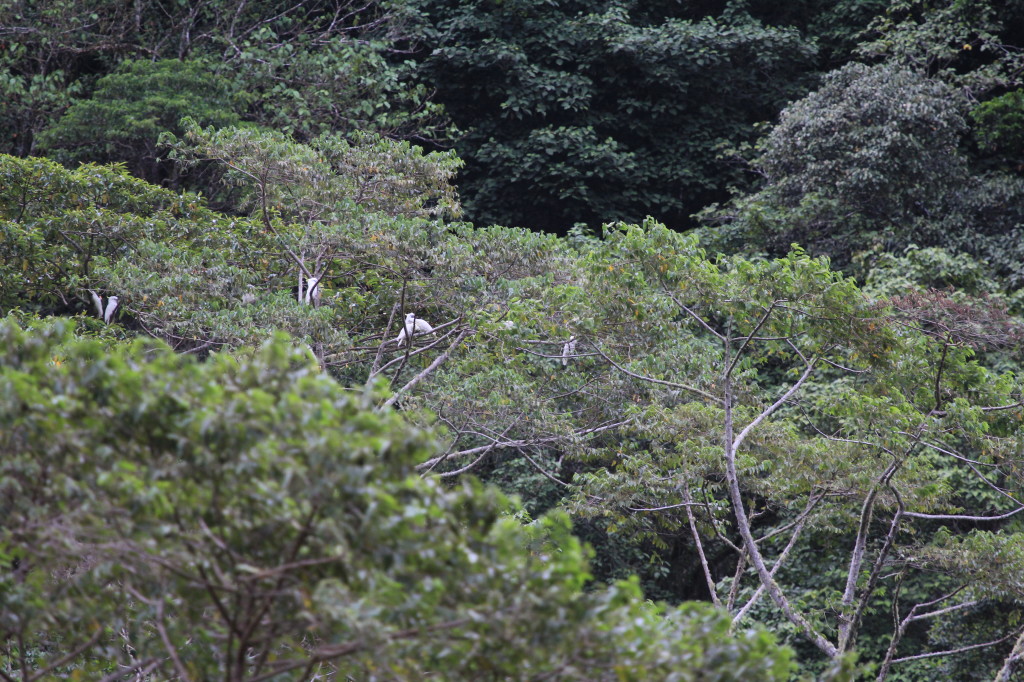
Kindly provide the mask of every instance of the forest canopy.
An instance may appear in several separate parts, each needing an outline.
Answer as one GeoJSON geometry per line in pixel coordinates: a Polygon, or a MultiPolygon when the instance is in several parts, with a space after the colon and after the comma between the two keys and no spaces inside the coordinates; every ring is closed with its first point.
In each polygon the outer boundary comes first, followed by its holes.
{"type": "Polygon", "coordinates": [[[1024,673],[1024,400],[1020,378],[1024,363],[1024,99],[1021,80],[1024,6],[987,0],[804,2],[619,2],[219,0],[198,4],[0,2],[0,338],[0,680],[310,679],[847,680],[1016,679],[1024,673]]]}

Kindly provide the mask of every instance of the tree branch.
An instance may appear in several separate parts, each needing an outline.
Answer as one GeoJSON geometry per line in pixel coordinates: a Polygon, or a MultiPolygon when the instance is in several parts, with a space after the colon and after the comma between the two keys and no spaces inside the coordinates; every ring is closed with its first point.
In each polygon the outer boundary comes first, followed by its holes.
{"type": "Polygon", "coordinates": [[[722,400],[700,389],[684,384],[657,379],[637,374],[622,367],[605,354],[596,343],[593,343],[595,349],[599,355],[621,372],[636,379],[656,384],[664,385],[689,391],[710,400],[719,405],[722,405],[722,400]]]}
{"type": "Polygon", "coordinates": [[[382,404],[379,409],[390,407],[402,395],[431,373],[439,366],[446,361],[453,351],[472,331],[468,329],[464,329],[446,351],[439,356],[425,369],[415,376],[382,404]]]}

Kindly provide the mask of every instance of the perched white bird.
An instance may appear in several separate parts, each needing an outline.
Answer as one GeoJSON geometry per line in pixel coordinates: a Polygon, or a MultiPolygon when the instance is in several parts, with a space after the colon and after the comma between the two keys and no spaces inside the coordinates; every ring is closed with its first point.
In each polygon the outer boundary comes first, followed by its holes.
{"type": "Polygon", "coordinates": [[[561,362],[563,366],[567,366],[570,357],[575,355],[576,351],[576,336],[570,336],[570,339],[563,345],[561,362]]]}
{"type": "Polygon", "coordinates": [[[115,295],[109,297],[103,315],[104,322],[108,324],[110,323],[115,312],[119,304],[119,297],[115,295]]]}
{"type": "Polygon", "coordinates": [[[304,296],[304,303],[309,304],[318,303],[321,297],[321,288],[319,285],[321,277],[310,277],[306,283],[306,290],[304,296]]]}
{"type": "Polygon", "coordinates": [[[408,313],[405,319],[405,325],[395,340],[398,346],[403,346],[408,338],[410,339],[417,335],[425,335],[433,332],[433,328],[429,323],[422,319],[416,317],[414,313],[408,313]]]}
{"type": "Polygon", "coordinates": [[[102,319],[104,315],[104,311],[102,297],[94,291],[90,290],[89,292],[97,312],[98,317],[102,319]]]}

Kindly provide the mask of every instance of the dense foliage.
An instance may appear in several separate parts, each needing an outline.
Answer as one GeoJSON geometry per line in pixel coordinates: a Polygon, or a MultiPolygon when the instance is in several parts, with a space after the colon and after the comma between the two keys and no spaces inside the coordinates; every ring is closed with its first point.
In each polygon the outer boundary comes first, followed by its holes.
{"type": "Polygon", "coordinates": [[[1024,514],[1024,256],[1021,5],[987,0],[679,3],[392,0],[357,4],[339,0],[92,3],[0,2],[0,127],[0,344],[0,679],[868,679],[1016,679],[1024,670],[1024,514]]]}
{"type": "Polygon", "coordinates": [[[717,156],[722,144],[753,140],[753,124],[767,118],[800,89],[800,74],[811,60],[813,49],[795,30],[768,27],[741,11],[697,19],[675,16],[679,10],[654,8],[645,3],[591,2],[557,3],[417,0],[407,4],[420,23],[413,31],[423,45],[420,70],[464,134],[458,148],[468,167],[459,182],[470,216],[478,222],[520,225],[562,232],[575,223],[641,219],[650,214],[681,224],[719,190],[730,171],[717,156]]]}
{"type": "Polygon", "coordinates": [[[641,601],[635,581],[584,594],[584,551],[563,514],[524,527],[507,500],[469,480],[453,489],[415,475],[412,466],[437,449],[429,434],[411,426],[397,413],[374,411],[372,394],[349,393],[318,372],[312,359],[278,338],[255,352],[217,356],[202,364],[151,341],[112,345],[99,339],[75,339],[68,324],[39,325],[24,331],[9,322],[2,328],[3,450],[17,455],[3,460],[0,494],[5,521],[0,553],[17,567],[3,579],[4,679],[42,679],[73,669],[77,678],[119,677],[136,670],[166,679],[284,679],[296,674],[418,680],[439,669],[450,679],[556,676],[561,679],[784,679],[789,657],[761,631],[730,638],[721,615],[695,606],[662,613],[641,601]],[[38,633],[50,631],[49,643],[40,646],[38,633]]]}

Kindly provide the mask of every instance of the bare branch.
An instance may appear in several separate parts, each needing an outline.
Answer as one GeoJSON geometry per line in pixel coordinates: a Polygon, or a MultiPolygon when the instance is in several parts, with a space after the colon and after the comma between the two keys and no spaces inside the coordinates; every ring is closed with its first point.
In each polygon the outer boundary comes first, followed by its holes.
{"type": "Polygon", "coordinates": [[[905,512],[903,515],[907,517],[934,520],[967,521],[974,522],[981,522],[1002,520],[1013,516],[1024,510],[1024,506],[1021,506],[1014,510],[1003,514],[992,516],[982,516],[951,514],[931,514],[915,512],[905,512]]]}
{"type": "Polygon", "coordinates": [[[626,369],[618,364],[609,357],[594,343],[594,346],[598,354],[617,369],[631,377],[644,381],[689,391],[708,399],[720,405],[723,403],[720,399],[700,389],[684,384],[657,379],[637,374],[626,369]]]}
{"type": "MultiPolygon", "coordinates": [[[[864,499],[853,550],[851,554],[846,583],[841,602],[843,609],[849,609],[853,602],[857,582],[863,562],[870,525],[873,517],[874,505],[878,492],[878,486],[883,485],[888,481],[898,468],[898,461],[894,458],[893,462],[889,465],[864,499]]],[[[839,634],[839,650],[845,650],[851,640],[853,620],[848,614],[842,613],[840,617],[839,634]]]]}
{"type": "Polygon", "coordinates": [[[1006,658],[1000,670],[997,674],[994,682],[1009,682],[1014,671],[1018,664],[1024,657],[1024,630],[1022,630],[1011,652],[1006,658]]]}
{"type": "Polygon", "coordinates": [[[713,602],[717,606],[721,608],[722,604],[717,593],[715,582],[711,573],[703,547],[703,544],[698,531],[693,513],[690,507],[692,502],[688,484],[684,482],[682,489],[688,522],[691,532],[699,557],[708,588],[713,602]]]}
{"type": "Polygon", "coordinates": [[[749,424],[741,431],[731,445],[732,453],[736,452],[747,435],[763,421],[772,414],[787,401],[793,395],[799,390],[810,375],[814,368],[816,358],[812,359],[808,364],[804,372],[801,376],[785,394],[769,407],[763,411],[749,424]]]}
{"type": "Polygon", "coordinates": [[[157,659],[151,658],[137,663],[131,666],[124,667],[99,679],[98,682],[115,682],[119,680],[129,673],[136,672],[145,680],[145,676],[152,672],[162,665],[168,659],[157,659]]]}
{"type": "Polygon", "coordinates": [[[1019,635],[1021,633],[1014,632],[999,639],[987,642],[944,651],[921,654],[894,659],[892,664],[921,659],[952,655],[968,651],[997,645],[1019,635]]]}
{"type": "MultiPolygon", "coordinates": [[[[497,446],[500,441],[495,438],[490,447],[484,449],[480,456],[470,464],[457,470],[449,472],[443,472],[438,475],[442,477],[449,477],[464,473],[470,470],[474,467],[481,461],[497,446]]],[[[424,476],[438,466],[446,457],[440,458],[422,474],[424,476]]],[[[503,438],[512,427],[514,423],[508,426],[498,437],[503,438]]],[[[520,412],[520,417],[523,415],[520,412]]]]}
{"type": "MultiPolygon", "coordinates": [[[[788,557],[803,529],[810,513],[820,500],[825,496],[823,492],[816,497],[812,496],[809,500],[807,505],[795,523],[795,529],[784,549],[776,560],[769,575],[773,578],[776,573],[788,557]]],[[[733,618],[732,627],[738,625],[763,594],[766,588],[762,583],[752,596],[733,618]]]]}
{"type": "MultiPolygon", "coordinates": [[[[732,403],[731,379],[728,374],[723,374],[725,412],[724,439],[727,484],[737,526],[751,561],[757,571],[761,583],[788,620],[797,627],[824,653],[831,658],[838,656],[838,649],[815,629],[803,615],[795,611],[767,568],[753,536],[742,498],[736,466],[736,451],[746,435],[794,394],[809,376],[814,366],[813,360],[798,381],[775,403],[764,411],[733,440],[732,403]]],[[[727,362],[728,358],[729,339],[725,343],[727,362]]]]}
{"type": "Polygon", "coordinates": [[[565,436],[556,436],[534,439],[525,439],[494,443],[451,453],[447,453],[419,464],[415,467],[418,471],[432,466],[439,460],[445,458],[478,454],[482,451],[493,447],[500,448],[521,448],[562,442],[566,440],[599,433],[621,427],[634,422],[634,417],[618,422],[614,422],[591,428],[579,430],[565,436]]]}
{"type": "Polygon", "coordinates": [[[705,503],[693,502],[685,502],[650,508],[625,507],[628,511],[641,512],[652,512],[669,510],[673,509],[699,507],[706,508],[709,506],[705,503]]]}
{"type": "Polygon", "coordinates": [[[897,627],[893,634],[884,659],[875,682],[884,682],[893,663],[893,656],[910,623],[919,620],[939,615],[977,604],[977,600],[923,614],[917,615],[918,609],[931,606],[951,598],[963,590],[967,586],[962,584],[959,588],[930,602],[920,603],[914,606],[905,618],[899,620],[897,600],[899,591],[899,586],[894,597],[893,606],[894,619],[898,620],[897,627]]]}
{"type": "Polygon", "coordinates": [[[536,462],[524,451],[522,451],[522,455],[543,475],[550,480],[564,487],[570,487],[570,484],[564,482],[548,472],[536,462]]]}
{"type": "Polygon", "coordinates": [[[692,317],[706,330],[720,340],[724,341],[726,339],[723,335],[711,328],[709,324],[702,318],[676,298],[674,294],[670,292],[667,289],[665,290],[668,295],[676,304],[680,308],[692,317]]]}
{"type": "Polygon", "coordinates": [[[763,325],[767,322],[776,306],[779,301],[773,301],[771,305],[766,309],[764,314],[750,333],[746,337],[736,351],[735,355],[731,363],[724,373],[730,375],[739,361],[743,353],[753,338],[763,325]]]}

